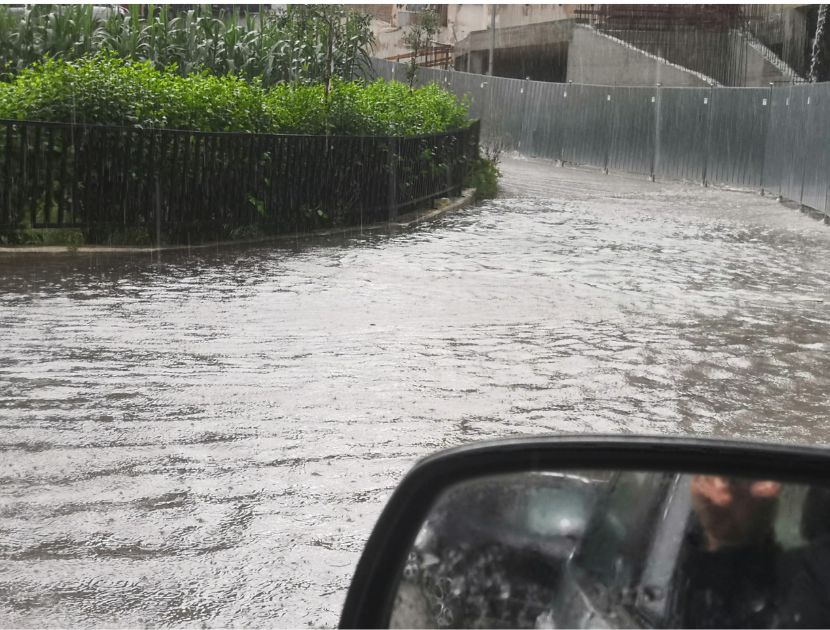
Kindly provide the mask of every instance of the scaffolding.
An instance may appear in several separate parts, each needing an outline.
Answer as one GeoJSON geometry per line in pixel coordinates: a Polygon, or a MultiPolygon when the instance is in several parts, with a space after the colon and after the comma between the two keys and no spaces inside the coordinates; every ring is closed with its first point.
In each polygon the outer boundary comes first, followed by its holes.
{"type": "Polygon", "coordinates": [[[744,12],[742,5],[626,5],[595,4],[591,5],[579,5],[575,12],[577,21],[589,24],[599,29],[612,29],[662,31],[669,32],[678,28],[690,27],[711,30],[726,30],[737,27],[743,19],[744,12]]]}
{"type": "Polygon", "coordinates": [[[424,67],[432,67],[447,70],[453,66],[453,54],[454,46],[447,44],[434,44],[432,47],[421,50],[416,54],[412,52],[386,57],[388,61],[409,62],[414,58],[416,65],[424,67]]]}

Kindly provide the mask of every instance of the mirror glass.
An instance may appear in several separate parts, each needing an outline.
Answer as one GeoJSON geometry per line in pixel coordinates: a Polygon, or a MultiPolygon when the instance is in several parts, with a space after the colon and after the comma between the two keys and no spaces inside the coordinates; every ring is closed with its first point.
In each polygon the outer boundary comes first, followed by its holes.
{"type": "Polygon", "coordinates": [[[830,627],[830,488],[757,479],[665,472],[605,471],[523,473],[485,477],[453,486],[437,498],[418,535],[401,574],[390,627],[491,628],[674,627],[695,628],[733,628],[830,627]]]}

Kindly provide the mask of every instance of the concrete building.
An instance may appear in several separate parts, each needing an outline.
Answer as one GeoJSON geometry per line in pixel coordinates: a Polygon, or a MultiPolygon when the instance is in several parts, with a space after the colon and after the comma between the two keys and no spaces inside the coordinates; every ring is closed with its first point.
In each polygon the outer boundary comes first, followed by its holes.
{"type": "Polygon", "coordinates": [[[456,70],[487,74],[492,46],[494,75],[547,81],[629,85],[673,85],[684,86],[719,85],[767,86],[770,82],[800,81],[805,74],[810,34],[810,5],[698,5],[517,5],[453,4],[433,5],[392,4],[386,5],[350,5],[373,14],[373,28],[377,42],[374,55],[383,58],[397,58],[410,53],[401,39],[422,10],[429,8],[439,14],[440,28],[434,42],[449,51],[448,61],[456,70]]]}
{"type": "MultiPolygon", "coordinates": [[[[435,39],[437,43],[453,47],[454,67],[467,66],[467,57],[461,58],[470,48],[470,41],[483,48],[474,50],[471,56],[471,71],[478,69],[485,71],[490,38],[488,32],[495,6],[495,20],[498,39],[507,41],[509,35],[503,30],[514,28],[520,29],[543,23],[551,25],[572,19],[577,5],[531,5],[444,4],[440,5],[416,4],[400,4],[366,5],[348,5],[353,9],[367,12],[373,16],[372,26],[376,39],[375,56],[382,58],[396,57],[409,52],[403,40],[407,27],[416,20],[419,12],[428,8],[434,10],[440,17],[440,29],[435,39]]],[[[507,46],[498,45],[503,68],[511,54],[507,46]]],[[[549,47],[554,43],[537,34],[537,44],[541,47],[549,47]]],[[[544,57],[542,50],[525,51],[526,57],[532,57],[533,52],[544,57]]],[[[548,65],[542,61],[535,65],[544,66],[548,65]]]]}

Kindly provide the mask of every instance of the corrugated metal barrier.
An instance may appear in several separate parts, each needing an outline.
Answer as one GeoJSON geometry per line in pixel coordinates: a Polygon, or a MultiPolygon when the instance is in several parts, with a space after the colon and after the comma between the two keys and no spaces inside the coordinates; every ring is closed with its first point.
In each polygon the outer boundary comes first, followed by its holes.
{"type": "MultiPolygon", "coordinates": [[[[830,84],[805,84],[764,88],[708,88],[603,86],[529,81],[419,67],[416,77],[417,85],[437,82],[460,97],[468,97],[471,114],[482,121],[482,143],[529,155],[663,178],[757,189],[798,202],[830,216],[830,84]]],[[[389,79],[405,80],[405,65],[374,59],[376,75],[389,79]]]]}

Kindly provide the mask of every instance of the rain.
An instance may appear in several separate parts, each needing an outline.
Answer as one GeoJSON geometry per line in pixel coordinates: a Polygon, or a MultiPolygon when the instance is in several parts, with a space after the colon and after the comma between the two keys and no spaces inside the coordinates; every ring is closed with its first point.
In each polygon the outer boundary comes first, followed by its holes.
{"type": "MultiPolygon", "coordinates": [[[[745,178],[746,186],[701,181],[701,161],[686,165],[631,148],[609,157],[589,142],[579,143],[580,160],[543,153],[541,127],[512,134],[508,112],[474,96],[471,108],[486,120],[482,140],[498,153],[499,195],[405,226],[387,225],[293,236],[270,242],[186,248],[0,253],[0,625],[11,627],[333,627],[361,550],[381,509],[402,476],[418,459],[443,448],[488,438],[569,433],[699,435],[814,444],[827,443],[830,394],[828,226],[794,203],[782,203],[791,181],[761,182],[773,165],[793,164],[785,155],[762,164],[763,146],[738,168],[728,148],[717,155],[728,177],[745,178]]],[[[805,186],[819,216],[826,210],[827,182],[814,179],[805,186]]],[[[651,152],[661,136],[648,118],[642,138],[651,152]]]]}

